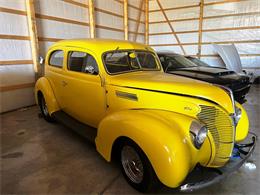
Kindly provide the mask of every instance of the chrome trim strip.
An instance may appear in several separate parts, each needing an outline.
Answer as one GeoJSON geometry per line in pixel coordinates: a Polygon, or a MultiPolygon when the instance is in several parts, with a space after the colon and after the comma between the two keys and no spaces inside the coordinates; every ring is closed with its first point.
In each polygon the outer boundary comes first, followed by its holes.
{"type": "Polygon", "coordinates": [[[135,101],[138,101],[137,95],[135,94],[124,92],[120,91],[116,91],[116,96],[122,98],[135,101]]]}

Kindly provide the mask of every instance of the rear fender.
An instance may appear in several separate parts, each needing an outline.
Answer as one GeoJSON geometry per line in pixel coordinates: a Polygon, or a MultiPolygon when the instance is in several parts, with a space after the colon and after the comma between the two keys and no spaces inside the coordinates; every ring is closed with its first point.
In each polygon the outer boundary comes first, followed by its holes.
{"type": "Polygon", "coordinates": [[[43,94],[42,95],[44,96],[48,109],[50,115],[51,114],[56,111],[60,110],[60,108],[55,97],[53,90],[50,83],[47,78],[43,77],[41,77],[41,78],[37,80],[35,87],[35,95],[36,103],[39,104],[38,96],[39,92],[43,94]]]}
{"type": "Polygon", "coordinates": [[[152,165],[160,181],[167,186],[172,187],[178,187],[186,177],[188,173],[195,165],[192,158],[193,154],[191,154],[196,152],[191,142],[188,131],[192,118],[179,114],[165,111],[153,110],[125,110],[123,111],[116,112],[109,115],[102,120],[98,128],[98,134],[96,140],[96,146],[98,151],[107,161],[111,160],[112,147],[114,142],[121,137],[126,137],[134,141],[145,153],[152,165]]]}

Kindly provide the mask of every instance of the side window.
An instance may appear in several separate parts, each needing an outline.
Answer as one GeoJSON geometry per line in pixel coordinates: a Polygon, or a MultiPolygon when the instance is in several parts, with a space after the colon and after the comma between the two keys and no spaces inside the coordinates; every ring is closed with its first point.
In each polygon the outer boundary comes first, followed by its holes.
{"type": "Polygon", "coordinates": [[[68,70],[79,72],[82,72],[92,74],[98,74],[98,66],[95,59],[90,55],[84,52],[72,51],[73,52],[69,52],[68,63],[68,70]]]}
{"type": "Polygon", "coordinates": [[[53,52],[52,53],[49,60],[49,65],[57,67],[62,68],[63,65],[64,53],[62,50],[57,50],[53,52]]]}

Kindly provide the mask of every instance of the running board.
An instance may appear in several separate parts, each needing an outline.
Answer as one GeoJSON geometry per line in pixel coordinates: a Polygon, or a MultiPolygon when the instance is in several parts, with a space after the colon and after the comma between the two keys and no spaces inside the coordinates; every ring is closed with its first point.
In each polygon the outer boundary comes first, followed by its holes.
{"type": "Polygon", "coordinates": [[[82,136],[88,139],[90,142],[95,143],[95,139],[97,135],[97,129],[84,124],[75,119],[64,112],[62,111],[57,111],[52,114],[52,117],[54,117],[54,119],[63,124],[67,127],[75,131],[82,136]]]}

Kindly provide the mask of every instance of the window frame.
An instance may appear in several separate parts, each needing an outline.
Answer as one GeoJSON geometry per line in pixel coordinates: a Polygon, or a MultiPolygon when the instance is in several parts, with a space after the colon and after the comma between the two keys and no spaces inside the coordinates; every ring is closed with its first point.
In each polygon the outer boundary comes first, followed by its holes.
{"type": "Polygon", "coordinates": [[[48,61],[48,65],[56,68],[63,69],[64,65],[65,57],[65,51],[61,49],[56,49],[52,51],[49,55],[48,61]],[[63,55],[62,66],[60,66],[54,65],[50,63],[52,56],[55,52],[58,52],[59,51],[63,52],[63,55]]]}
{"type": "Polygon", "coordinates": [[[95,76],[99,75],[99,68],[96,58],[92,55],[85,51],[75,50],[67,50],[67,54],[66,67],[67,71],[75,73],[80,73],[86,75],[91,75],[95,76]],[[89,54],[95,61],[97,66],[97,74],[92,74],[85,72],[79,71],[81,72],[77,71],[74,71],[70,69],[69,65],[69,61],[71,54],[72,53],[75,52],[77,52],[86,53],[88,58],[89,54]]]}
{"type": "MultiPolygon", "coordinates": [[[[158,60],[158,56],[153,52],[149,50],[141,49],[123,49],[115,51],[118,52],[125,52],[129,51],[140,52],[147,52],[153,55],[155,58],[158,68],[159,69],[153,70],[148,70],[142,69],[141,71],[160,71],[162,70],[162,66],[159,59],[158,60]]],[[[123,71],[115,73],[110,73],[107,69],[104,57],[107,53],[110,53],[116,50],[108,50],[110,51],[103,52],[101,56],[103,65],[107,74],[110,75],[115,75],[134,72],[140,71],[141,70],[139,69],[127,71],[123,71]]]]}

